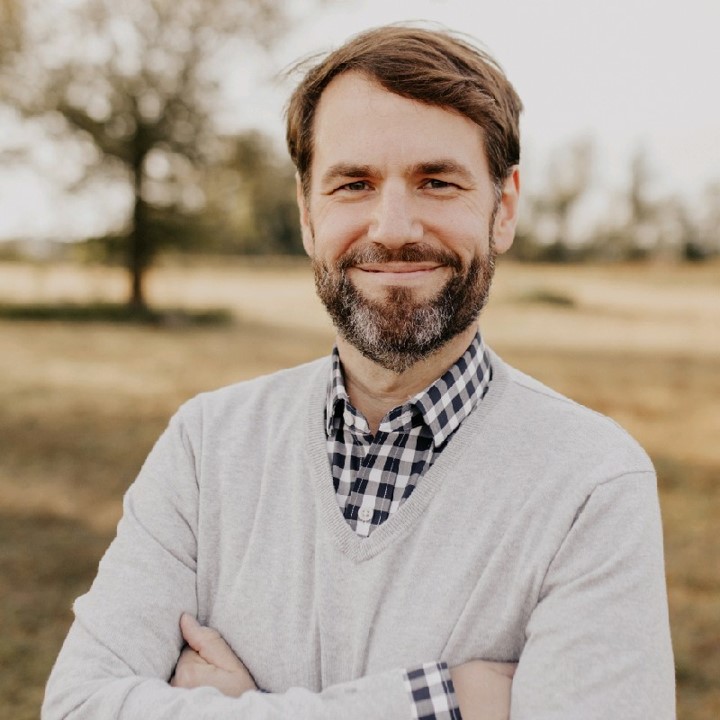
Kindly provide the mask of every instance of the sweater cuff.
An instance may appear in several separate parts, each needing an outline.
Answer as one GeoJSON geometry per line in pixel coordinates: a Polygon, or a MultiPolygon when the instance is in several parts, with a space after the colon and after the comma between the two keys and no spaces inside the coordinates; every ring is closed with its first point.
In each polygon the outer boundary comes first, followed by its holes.
{"type": "Polygon", "coordinates": [[[411,698],[412,706],[411,720],[461,720],[461,716],[448,666],[444,661],[425,664],[405,671],[405,684],[411,698]]]}

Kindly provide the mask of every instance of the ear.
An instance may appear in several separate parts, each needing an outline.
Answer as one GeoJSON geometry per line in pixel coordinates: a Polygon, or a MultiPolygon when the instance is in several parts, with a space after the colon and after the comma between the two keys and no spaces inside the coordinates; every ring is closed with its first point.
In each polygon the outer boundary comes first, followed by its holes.
{"type": "Polygon", "coordinates": [[[314,245],[313,236],[309,213],[305,196],[303,191],[302,182],[298,173],[295,174],[296,183],[296,198],[299,210],[303,246],[308,256],[312,257],[314,252],[314,245]]]}
{"type": "Polygon", "coordinates": [[[518,221],[519,211],[520,185],[520,175],[519,166],[515,165],[503,184],[500,201],[496,215],[493,229],[495,248],[499,254],[505,253],[512,246],[518,221]]]}

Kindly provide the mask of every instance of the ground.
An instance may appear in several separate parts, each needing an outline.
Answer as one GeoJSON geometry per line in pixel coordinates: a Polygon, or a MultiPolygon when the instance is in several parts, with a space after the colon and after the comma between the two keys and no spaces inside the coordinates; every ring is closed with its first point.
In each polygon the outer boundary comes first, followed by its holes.
{"type": "MultiPolygon", "coordinates": [[[[174,409],[195,393],[307,360],[329,351],[333,333],[313,292],[309,268],[303,263],[205,265],[199,267],[165,266],[152,273],[148,290],[154,304],[190,307],[228,306],[235,312],[236,322],[228,327],[149,327],[98,323],[78,324],[0,320],[0,614],[4,630],[0,638],[0,705],[13,720],[36,719],[45,681],[71,619],[70,601],[90,585],[98,560],[114,532],[123,493],[174,409]]],[[[685,720],[716,720],[720,714],[720,455],[720,266],[532,266],[503,263],[499,269],[493,297],[482,321],[485,337],[508,361],[575,399],[617,419],[648,449],[657,467],[663,516],[672,631],[677,664],[679,717],[685,720]]],[[[111,269],[0,263],[0,302],[119,300],[126,289],[123,274],[111,269]]]]}

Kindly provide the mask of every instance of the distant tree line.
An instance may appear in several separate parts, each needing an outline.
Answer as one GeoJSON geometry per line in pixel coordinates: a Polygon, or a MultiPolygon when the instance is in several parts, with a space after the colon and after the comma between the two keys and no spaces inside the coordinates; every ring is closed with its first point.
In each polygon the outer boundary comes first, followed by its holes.
{"type": "Polygon", "coordinates": [[[539,185],[543,190],[529,190],[524,199],[520,225],[512,252],[519,260],[557,262],[610,261],[658,259],[677,261],[702,261],[720,255],[720,181],[708,184],[700,198],[684,199],[677,195],[659,196],[653,191],[653,174],[650,170],[648,156],[641,148],[630,158],[627,185],[608,200],[606,192],[604,218],[579,231],[577,225],[585,209],[583,205],[592,191],[592,180],[594,173],[594,158],[592,141],[579,140],[570,143],[555,154],[539,185]]]}

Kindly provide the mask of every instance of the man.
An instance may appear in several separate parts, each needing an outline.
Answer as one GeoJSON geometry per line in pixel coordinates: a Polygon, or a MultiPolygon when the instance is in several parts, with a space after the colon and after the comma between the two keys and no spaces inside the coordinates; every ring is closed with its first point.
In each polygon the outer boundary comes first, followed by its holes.
{"type": "Polygon", "coordinates": [[[195,398],[174,417],[125,498],[124,515],[90,592],[75,603],[76,618],[47,687],[44,718],[484,718],[579,720],[674,718],[674,688],[657,495],[653,468],[642,450],[614,423],[564,398],[507,365],[484,345],[475,323],[488,295],[496,255],[511,247],[517,218],[519,191],[519,98],[501,71],[483,52],[447,33],[392,26],[361,34],[310,70],[290,100],[287,141],[298,172],[298,194],[304,245],[313,262],[317,289],[339,332],[332,357],[195,398]]]}

